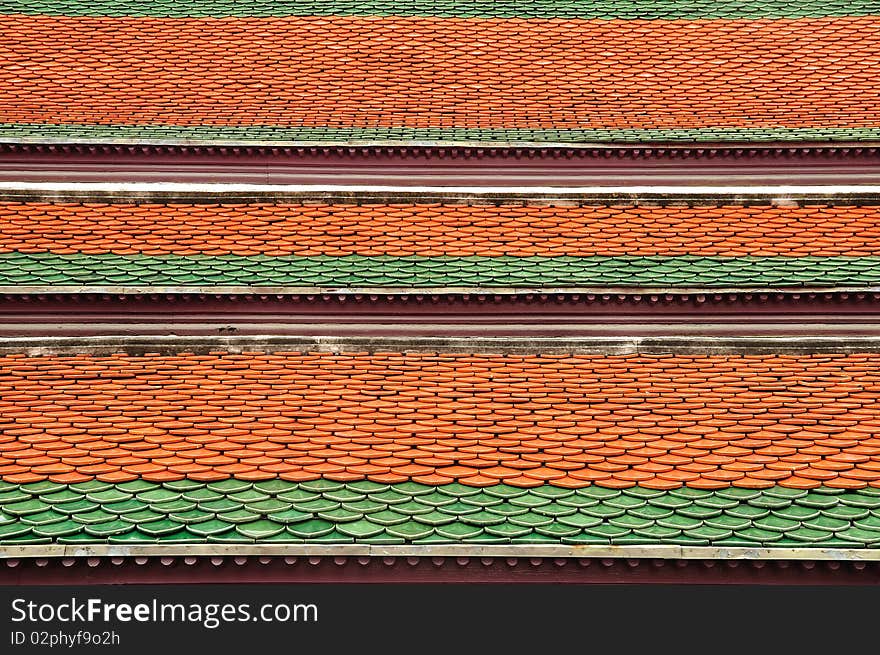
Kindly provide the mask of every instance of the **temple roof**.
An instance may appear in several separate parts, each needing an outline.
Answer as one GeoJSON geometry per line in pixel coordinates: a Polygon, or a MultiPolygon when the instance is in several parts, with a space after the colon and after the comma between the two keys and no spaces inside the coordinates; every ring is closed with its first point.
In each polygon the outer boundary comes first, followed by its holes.
{"type": "Polygon", "coordinates": [[[526,557],[786,558],[880,560],[880,186],[876,186],[880,119],[880,9],[876,2],[557,1],[401,0],[305,2],[9,0],[0,14],[0,558],[102,555],[381,555],[526,557]]]}

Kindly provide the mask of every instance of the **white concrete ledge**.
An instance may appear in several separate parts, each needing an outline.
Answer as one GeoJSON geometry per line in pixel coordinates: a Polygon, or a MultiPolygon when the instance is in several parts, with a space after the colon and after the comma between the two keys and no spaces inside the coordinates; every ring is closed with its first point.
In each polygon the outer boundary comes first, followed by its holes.
{"type": "Polygon", "coordinates": [[[0,546],[0,560],[23,558],[124,557],[272,556],[292,557],[305,556],[435,557],[608,558],[664,559],[847,561],[880,561],[880,549],[873,549],[809,547],[797,548],[749,547],[696,547],[669,545],[644,546],[560,545],[479,545],[467,544],[445,545],[387,545],[350,544],[332,545],[302,544],[266,544],[126,545],[57,545],[0,546]]]}

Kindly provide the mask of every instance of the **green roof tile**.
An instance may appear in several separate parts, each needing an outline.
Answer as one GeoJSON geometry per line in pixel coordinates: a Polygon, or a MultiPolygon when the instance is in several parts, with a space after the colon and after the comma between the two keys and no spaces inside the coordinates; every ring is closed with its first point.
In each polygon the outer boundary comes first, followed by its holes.
{"type": "Polygon", "coordinates": [[[675,142],[702,143],[725,142],[741,143],[827,141],[874,141],[880,139],[880,129],[871,126],[862,128],[829,126],[812,128],[792,127],[743,128],[715,127],[680,129],[599,128],[591,129],[487,128],[336,127],[293,127],[269,125],[227,126],[188,125],[184,126],[158,125],[126,125],[8,123],[0,125],[0,139],[18,141],[61,139],[95,143],[136,141],[257,142],[275,142],[281,144],[306,141],[345,144],[352,141],[446,141],[450,142],[473,141],[516,143],[624,143],[675,142]]]}
{"type": "Polygon", "coordinates": [[[351,0],[334,0],[322,3],[315,0],[280,1],[250,0],[231,2],[227,0],[190,0],[185,3],[139,3],[132,0],[102,0],[95,2],[80,0],[6,0],[3,5],[6,13],[77,16],[194,17],[371,16],[406,16],[480,18],[542,18],[646,20],[791,18],[870,15],[877,13],[876,5],[867,0],[833,0],[821,4],[814,1],[770,0],[741,2],[700,0],[676,1],[647,0],[587,2],[583,0],[533,0],[527,3],[510,0],[449,0],[445,2],[430,0],[369,0],[362,2],[351,0]]]}
{"type": "MultiPolygon", "coordinates": [[[[417,256],[403,257],[351,255],[340,257],[330,255],[300,256],[240,256],[176,255],[160,256],[103,254],[74,256],[48,253],[12,253],[0,253],[0,276],[0,285],[101,285],[156,286],[179,285],[174,278],[184,272],[192,276],[192,285],[278,286],[303,287],[387,286],[430,287],[459,286],[503,287],[542,286],[592,287],[596,286],[639,287],[653,286],[726,287],[765,285],[793,287],[872,284],[880,280],[878,257],[812,256],[778,256],[704,257],[691,255],[663,256],[599,256],[515,257],[509,256],[431,257],[417,256]],[[261,272],[262,278],[246,272],[253,263],[261,272]],[[388,278],[388,273],[406,269],[399,279],[388,278]],[[205,275],[206,269],[223,271],[217,275],[205,275]],[[89,258],[89,268],[82,268],[83,258],[89,258]]],[[[431,487],[412,483],[401,490],[413,496],[434,491],[431,487]]],[[[326,482],[301,483],[306,491],[325,491],[326,482]]],[[[199,487],[199,483],[182,485],[177,482],[168,488],[181,491],[199,487]]],[[[335,482],[329,485],[343,493],[356,493],[335,482]]],[[[782,494],[782,498],[793,499],[799,494],[782,494]]],[[[642,493],[642,500],[656,496],[642,493]]]]}
{"type": "Polygon", "coordinates": [[[150,482],[127,487],[128,492],[113,485],[87,491],[100,502],[83,500],[75,489],[59,490],[58,486],[31,487],[32,495],[12,486],[3,491],[12,502],[0,505],[0,544],[47,543],[260,543],[469,543],[666,544],[865,548],[880,544],[880,517],[864,504],[875,496],[852,491],[825,493],[824,487],[805,494],[774,490],[708,492],[678,489],[675,493],[629,488],[626,493],[598,487],[573,491],[547,485],[513,494],[506,485],[479,489],[450,484],[437,487],[390,485],[351,487],[337,484],[313,485],[311,491],[289,481],[260,485],[190,485],[178,492],[150,482]],[[211,498],[197,505],[184,497],[211,498]],[[205,505],[231,508],[224,512],[205,509],[205,505]],[[245,509],[233,497],[251,500],[245,509]],[[343,505],[335,499],[359,499],[343,505]],[[302,511],[304,504],[321,510],[302,511]],[[578,509],[579,499],[590,506],[578,509]],[[308,498],[297,502],[280,498],[308,498]],[[377,497],[395,501],[391,506],[377,497]]]}

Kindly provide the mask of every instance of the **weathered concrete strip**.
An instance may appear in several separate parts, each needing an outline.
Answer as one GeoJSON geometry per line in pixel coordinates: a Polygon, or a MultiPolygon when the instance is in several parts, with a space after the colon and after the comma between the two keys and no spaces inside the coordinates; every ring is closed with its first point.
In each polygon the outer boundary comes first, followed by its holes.
{"type": "Polygon", "coordinates": [[[281,336],[265,335],[200,337],[152,335],[148,336],[46,337],[0,338],[0,354],[21,353],[33,356],[53,354],[85,354],[106,355],[123,352],[131,354],[154,353],[204,353],[221,351],[231,353],[260,352],[422,352],[538,354],[761,354],[802,354],[880,352],[880,336],[728,337],[695,336],[530,338],[526,337],[399,337],[281,336]]]}

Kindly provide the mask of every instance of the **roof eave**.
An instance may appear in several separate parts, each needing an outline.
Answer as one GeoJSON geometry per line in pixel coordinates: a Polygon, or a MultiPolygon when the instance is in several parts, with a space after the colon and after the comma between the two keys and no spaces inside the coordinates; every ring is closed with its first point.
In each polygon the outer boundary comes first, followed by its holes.
{"type": "Polygon", "coordinates": [[[696,149],[721,151],[774,150],[800,151],[822,149],[880,149],[880,140],[854,140],[850,138],[815,140],[787,139],[764,140],[689,140],[645,141],[639,140],[599,141],[557,141],[437,139],[357,139],[335,140],[293,140],[161,138],[136,138],[52,137],[34,137],[2,138],[0,148],[59,148],[83,146],[102,148],[124,148],[130,146],[148,146],[171,149],[182,148],[224,148],[229,147],[263,149],[331,149],[335,150],[362,149],[445,149],[455,151],[506,151],[520,149],[547,152],[559,151],[636,152],[691,151],[696,149]]]}
{"type": "Polygon", "coordinates": [[[60,557],[19,557],[0,560],[0,582],[7,584],[38,584],[43,585],[90,584],[283,582],[323,582],[464,583],[487,582],[611,583],[784,584],[874,585],[880,581],[880,562],[875,561],[807,558],[801,559],[670,559],[651,557],[591,557],[586,555],[574,557],[486,555],[476,551],[466,555],[427,556],[334,554],[328,555],[229,555],[87,555],[60,557]]]}

